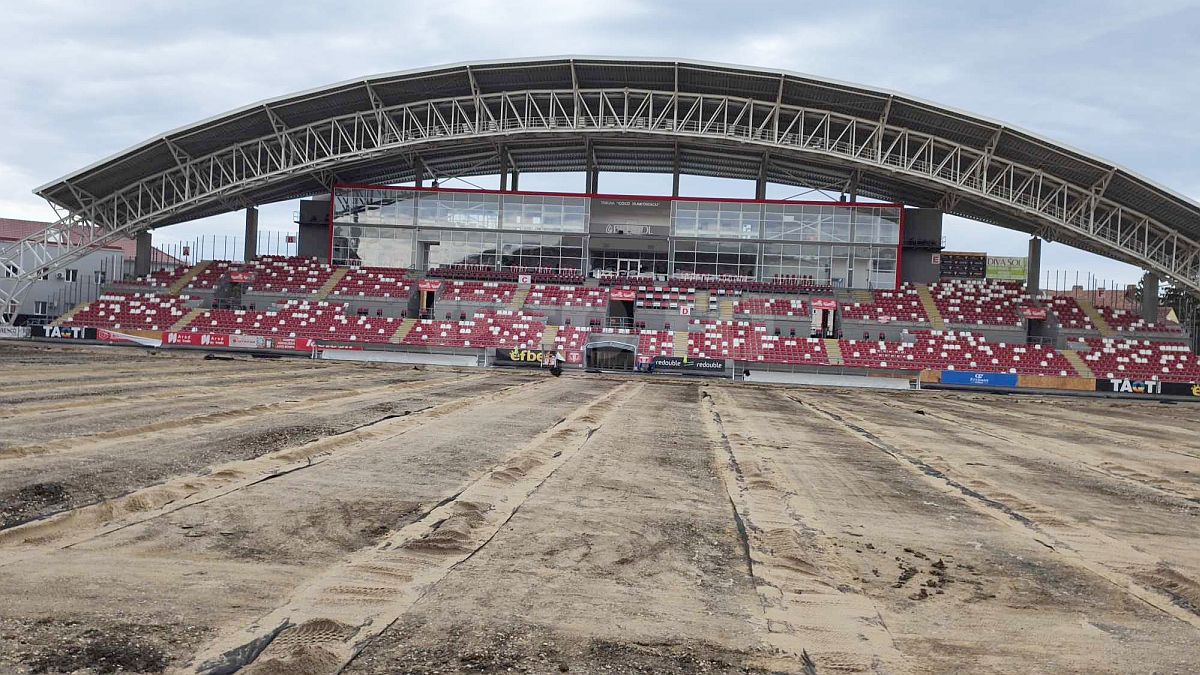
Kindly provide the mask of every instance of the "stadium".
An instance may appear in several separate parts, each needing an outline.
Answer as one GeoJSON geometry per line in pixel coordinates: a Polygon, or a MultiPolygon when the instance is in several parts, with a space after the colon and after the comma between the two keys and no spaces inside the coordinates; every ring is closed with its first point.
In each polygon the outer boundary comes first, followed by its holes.
{"type": "Polygon", "coordinates": [[[0,667],[40,673],[104,666],[136,672],[1066,672],[1195,671],[1200,612],[1200,406],[1197,318],[1200,294],[1200,205],[1127,169],[1011,125],[893,92],[795,73],[685,60],[567,57],[466,63],[367,77],[260,102],[168,132],[35,189],[60,218],[2,240],[0,469],[0,667]],[[1042,241],[1058,242],[1144,269],[1137,289],[1051,288],[1042,271],[1042,241]],[[244,209],[243,248],[232,253],[156,249],[153,230],[244,209]],[[1029,234],[1026,258],[945,250],[944,215],[1029,234]],[[288,252],[260,251],[258,206],[299,199],[288,252]],[[612,194],[600,188],[605,172],[670,175],[671,194],[612,194]],[[749,180],[753,196],[721,198],[680,194],[681,175],[749,180]],[[522,174],[581,173],[579,192],[520,190],[522,174]],[[96,280],[90,297],[43,289],[81,276],[96,280]],[[500,189],[446,188],[448,179],[497,175],[500,189]],[[768,184],[795,187],[803,198],[768,199],[768,184]]]}

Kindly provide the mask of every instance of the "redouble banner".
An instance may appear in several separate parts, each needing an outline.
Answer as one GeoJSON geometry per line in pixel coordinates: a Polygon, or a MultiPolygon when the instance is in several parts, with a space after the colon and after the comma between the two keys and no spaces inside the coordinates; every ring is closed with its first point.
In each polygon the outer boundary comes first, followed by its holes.
{"type": "Polygon", "coordinates": [[[725,361],[717,359],[677,357],[671,356],[656,356],[650,362],[652,371],[684,372],[697,373],[723,374],[725,370],[725,361]]]}
{"type": "Polygon", "coordinates": [[[1018,385],[1018,375],[1007,373],[996,373],[969,371],[941,371],[941,384],[957,385],[1014,388],[1018,385]]]}

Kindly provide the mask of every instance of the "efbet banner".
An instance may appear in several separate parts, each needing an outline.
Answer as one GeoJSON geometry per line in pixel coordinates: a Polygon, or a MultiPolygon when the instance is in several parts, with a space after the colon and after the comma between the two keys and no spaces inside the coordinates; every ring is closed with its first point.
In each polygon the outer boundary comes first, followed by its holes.
{"type": "Polygon", "coordinates": [[[550,351],[523,349],[496,349],[493,364],[497,366],[522,367],[543,367],[548,359],[550,351]]]}
{"type": "Polygon", "coordinates": [[[986,266],[986,279],[1001,280],[1026,281],[1027,273],[1027,258],[1021,257],[988,256],[986,266]]]}

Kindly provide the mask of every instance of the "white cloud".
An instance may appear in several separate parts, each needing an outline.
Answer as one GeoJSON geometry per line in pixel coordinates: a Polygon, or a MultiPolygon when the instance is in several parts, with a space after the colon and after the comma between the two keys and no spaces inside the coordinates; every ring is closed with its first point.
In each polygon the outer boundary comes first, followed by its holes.
{"type": "MultiPolygon", "coordinates": [[[[1194,197],[1200,196],[1200,128],[1193,123],[1200,101],[1200,81],[1192,71],[1200,59],[1200,44],[1194,36],[1200,13],[1194,2],[1015,2],[987,5],[938,0],[900,5],[880,0],[833,9],[828,3],[613,0],[464,1],[426,4],[383,2],[329,3],[232,0],[186,3],[128,0],[99,3],[27,0],[7,7],[0,33],[5,52],[0,71],[0,215],[50,217],[49,209],[29,191],[35,186],[167,130],[265,98],[364,75],[469,60],[570,53],[698,58],[786,69],[902,91],[1025,127],[1122,164],[1194,197]]],[[[950,225],[953,248],[989,247],[998,253],[1023,254],[1026,236],[994,228],[950,225]]],[[[240,232],[240,213],[160,232],[240,232]]],[[[1104,266],[1108,262],[1058,247],[1046,264],[1104,266]]],[[[739,192],[745,186],[688,178],[685,189],[739,192]]],[[[278,226],[288,225],[294,203],[263,209],[278,226]]],[[[658,185],[662,181],[611,176],[601,186],[658,185]]],[[[543,180],[525,176],[523,186],[543,180]]]]}

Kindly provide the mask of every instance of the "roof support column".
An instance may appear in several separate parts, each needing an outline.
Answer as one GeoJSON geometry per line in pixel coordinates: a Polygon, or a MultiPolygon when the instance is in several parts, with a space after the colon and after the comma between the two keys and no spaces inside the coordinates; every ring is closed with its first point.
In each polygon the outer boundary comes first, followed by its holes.
{"type": "Polygon", "coordinates": [[[424,188],[424,182],[425,168],[422,160],[419,156],[413,159],[414,177],[414,184],[416,188],[424,188]]]}
{"type": "Polygon", "coordinates": [[[1031,295],[1037,295],[1040,291],[1040,272],[1041,246],[1042,240],[1037,237],[1032,237],[1028,243],[1027,272],[1026,284],[1027,292],[1031,295]]]}
{"type": "Polygon", "coordinates": [[[506,160],[506,154],[504,146],[502,144],[498,149],[500,171],[499,172],[499,191],[508,191],[508,164],[506,160]]]}
{"type": "Polygon", "coordinates": [[[1159,278],[1157,274],[1148,271],[1143,275],[1141,310],[1141,317],[1144,321],[1151,322],[1158,322],[1159,294],[1159,278]]]}
{"type": "Polygon", "coordinates": [[[243,260],[250,261],[257,257],[257,251],[259,214],[257,207],[250,207],[246,209],[245,220],[245,235],[244,256],[243,260]]]}
{"type": "Polygon", "coordinates": [[[858,192],[861,175],[861,170],[856,170],[851,174],[847,189],[848,201],[852,203],[857,201],[858,192]]]}
{"type": "Polygon", "coordinates": [[[595,166],[592,148],[590,140],[585,142],[585,193],[594,195],[597,191],[598,181],[598,170],[595,166]]]}
{"type": "Polygon", "coordinates": [[[511,174],[511,190],[515,192],[519,189],[518,185],[519,181],[519,171],[514,168],[511,174]]]}
{"type": "Polygon", "coordinates": [[[766,200],[767,178],[766,180],[768,156],[764,155],[761,160],[755,188],[755,200],[766,200]]]}
{"type": "Polygon", "coordinates": [[[672,197],[678,197],[680,188],[680,169],[679,148],[677,142],[674,146],[672,182],[672,197]]]}
{"type": "Polygon", "coordinates": [[[142,277],[147,275],[151,272],[152,242],[152,234],[150,230],[146,230],[136,235],[135,246],[135,257],[134,272],[135,276],[142,277]]]}

